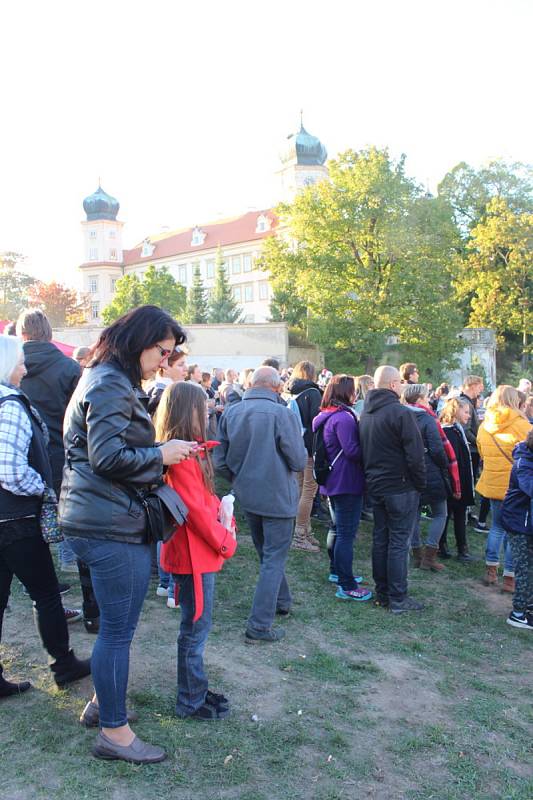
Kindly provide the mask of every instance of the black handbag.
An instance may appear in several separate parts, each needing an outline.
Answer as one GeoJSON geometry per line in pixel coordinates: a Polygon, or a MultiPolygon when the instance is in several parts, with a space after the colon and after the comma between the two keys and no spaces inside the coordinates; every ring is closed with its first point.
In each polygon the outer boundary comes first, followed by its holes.
{"type": "MultiPolygon", "coordinates": [[[[178,526],[183,525],[188,515],[188,509],[178,493],[167,484],[163,483],[155,488],[147,490],[133,490],[137,498],[144,509],[146,517],[146,527],[148,540],[155,542],[160,541],[165,542],[169,541],[178,526]]],[[[133,487],[127,487],[131,491],[133,487]]]]}

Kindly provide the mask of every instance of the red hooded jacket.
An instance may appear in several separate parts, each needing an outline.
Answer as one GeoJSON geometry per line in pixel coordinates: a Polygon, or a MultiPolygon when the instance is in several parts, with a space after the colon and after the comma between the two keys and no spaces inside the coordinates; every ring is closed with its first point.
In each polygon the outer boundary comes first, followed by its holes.
{"type": "Polygon", "coordinates": [[[216,495],[210,493],[205,485],[201,468],[196,459],[190,458],[170,467],[166,474],[166,482],[178,492],[188,509],[188,515],[185,524],[178,527],[170,540],[162,545],[160,559],[163,570],[176,574],[192,574],[195,600],[195,613],[192,621],[197,621],[203,613],[203,598],[202,573],[217,572],[221,570],[224,560],[234,556],[237,544],[230,532],[218,522],[218,510],[221,502],[216,495]]]}

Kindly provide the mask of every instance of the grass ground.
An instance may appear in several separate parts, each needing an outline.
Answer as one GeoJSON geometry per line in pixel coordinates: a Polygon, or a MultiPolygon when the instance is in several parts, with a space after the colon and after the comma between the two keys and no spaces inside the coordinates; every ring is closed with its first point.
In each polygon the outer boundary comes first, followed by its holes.
{"type": "MultiPolygon", "coordinates": [[[[339,602],[328,579],[325,552],[315,555],[291,551],[287,571],[295,599],[294,614],[284,622],[287,638],[280,644],[258,648],[244,646],[243,632],[257,573],[256,558],[248,535],[242,530],[238,552],[219,577],[214,624],[205,655],[212,688],[224,691],[232,701],[233,717],[219,723],[184,722],[173,716],[176,666],[175,640],[180,612],[168,610],[151,585],[132,650],[129,700],[139,713],[138,735],[168,748],[168,761],[147,767],[97,761],[88,754],[95,734],[82,728],[76,720],[92,688],[89,679],[64,692],[54,687],[34,630],[30,603],[14,583],[10,613],[6,615],[2,651],[7,676],[32,678],[34,690],[0,704],[0,797],[4,800],[142,799],[205,800],[335,800],[358,798],[385,800],[454,800],[475,799],[530,800],[533,796],[532,634],[505,625],[510,598],[481,585],[482,562],[466,567],[450,560],[443,576],[412,569],[410,576],[412,595],[429,603],[424,613],[397,617],[371,605],[339,602]]],[[[356,568],[369,576],[370,525],[362,523],[357,549],[356,568]]],[[[79,655],[88,656],[93,642],[79,624],[71,627],[73,644],[79,655]]],[[[472,550],[481,556],[484,537],[471,532],[472,550]]],[[[74,590],[67,598],[70,605],[80,597],[74,590]]],[[[316,527],[323,544],[326,530],[316,527]]]]}

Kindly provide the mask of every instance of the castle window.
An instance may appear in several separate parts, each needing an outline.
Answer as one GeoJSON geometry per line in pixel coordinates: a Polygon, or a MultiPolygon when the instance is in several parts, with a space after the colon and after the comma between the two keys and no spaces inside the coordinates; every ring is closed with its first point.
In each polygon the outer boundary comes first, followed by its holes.
{"type": "Polygon", "coordinates": [[[240,255],[236,256],[231,259],[231,270],[232,274],[240,274],[241,272],[241,259],[240,255]]]}
{"type": "Polygon", "coordinates": [[[117,260],[117,252],[116,248],[111,248],[109,254],[110,260],[117,260]]]}
{"type": "Polygon", "coordinates": [[[244,302],[253,302],[253,284],[247,284],[243,286],[244,292],[244,302]]]}
{"type": "Polygon", "coordinates": [[[94,240],[96,240],[97,236],[97,234],[96,230],[90,230],[89,233],[89,239],[94,240]]]}
{"type": "Polygon", "coordinates": [[[119,279],[117,278],[113,278],[113,276],[110,280],[110,287],[111,293],[115,293],[116,292],[116,288],[117,282],[119,279]]]}
{"type": "Polygon", "coordinates": [[[89,260],[92,261],[97,261],[98,259],[98,249],[96,248],[90,248],[89,251],[89,260]]]}
{"type": "Polygon", "coordinates": [[[257,217],[256,233],[265,232],[270,229],[271,225],[270,221],[266,215],[262,214],[257,217]]]}
{"type": "Polygon", "coordinates": [[[253,265],[252,258],[251,254],[244,254],[243,257],[243,272],[251,272],[253,269],[253,265]]]}
{"type": "Polygon", "coordinates": [[[149,257],[153,254],[155,250],[155,246],[151,244],[149,238],[146,238],[142,244],[141,257],[149,257]]]}
{"type": "Polygon", "coordinates": [[[98,293],[98,277],[96,276],[89,276],[88,283],[88,288],[90,294],[98,293]]]}
{"type": "Polygon", "coordinates": [[[191,246],[195,246],[202,245],[204,242],[206,237],[206,233],[199,228],[195,227],[192,233],[191,246]]]}
{"type": "Polygon", "coordinates": [[[91,303],[91,320],[95,320],[99,318],[99,302],[96,301],[91,303]]]}
{"type": "Polygon", "coordinates": [[[112,228],[109,232],[109,238],[111,239],[115,239],[116,237],[116,231],[113,229],[112,228]]]}

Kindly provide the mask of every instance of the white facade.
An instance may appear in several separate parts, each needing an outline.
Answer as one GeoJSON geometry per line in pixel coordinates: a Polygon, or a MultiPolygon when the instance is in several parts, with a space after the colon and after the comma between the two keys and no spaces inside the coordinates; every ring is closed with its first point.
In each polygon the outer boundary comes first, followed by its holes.
{"type": "Polygon", "coordinates": [[[82,221],[82,225],[84,241],[84,262],[80,267],[82,274],[82,291],[89,296],[89,322],[95,324],[99,323],[102,311],[111,301],[114,295],[116,282],[123,274],[122,262],[123,258],[122,235],[123,221],[100,219],[82,221]]]}

